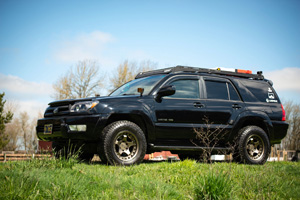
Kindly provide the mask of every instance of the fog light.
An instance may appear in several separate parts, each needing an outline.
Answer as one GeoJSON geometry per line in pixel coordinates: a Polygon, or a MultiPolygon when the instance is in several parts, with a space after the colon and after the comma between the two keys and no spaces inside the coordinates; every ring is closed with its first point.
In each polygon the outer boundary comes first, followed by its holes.
{"type": "Polygon", "coordinates": [[[69,128],[71,131],[84,132],[86,131],[86,125],[69,125],[69,128]]]}

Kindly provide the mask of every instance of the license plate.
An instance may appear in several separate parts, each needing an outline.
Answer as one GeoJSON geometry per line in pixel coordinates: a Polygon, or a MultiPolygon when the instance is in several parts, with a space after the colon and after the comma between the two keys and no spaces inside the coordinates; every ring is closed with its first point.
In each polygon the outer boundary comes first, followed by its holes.
{"type": "Polygon", "coordinates": [[[53,125],[51,124],[45,124],[44,127],[44,134],[52,134],[52,129],[53,125]]]}

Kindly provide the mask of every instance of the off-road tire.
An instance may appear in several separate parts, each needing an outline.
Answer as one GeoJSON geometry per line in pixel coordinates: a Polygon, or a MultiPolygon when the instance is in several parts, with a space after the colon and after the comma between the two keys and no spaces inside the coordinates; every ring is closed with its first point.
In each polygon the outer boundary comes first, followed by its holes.
{"type": "Polygon", "coordinates": [[[240,163],[251,164],[258,164],[262,165],[263,164],[267,161],[270,151],[270,144],[268,136],[262,128],[255,126],[246,126],[239,131],[238,146],[237,150],[239,154],[235,159],[239,159],[240,163]]]}
{"type": "Polygon", "coordinates": [[[108,161],[112,165],[129,165],[138,164],[143,161],[147,148],[146,138],[142,130],[139,126],[132,122],[124,120],[120,121],[117,121],[110,124],[103,130],[103,146],[104,154],[108,161]]]}

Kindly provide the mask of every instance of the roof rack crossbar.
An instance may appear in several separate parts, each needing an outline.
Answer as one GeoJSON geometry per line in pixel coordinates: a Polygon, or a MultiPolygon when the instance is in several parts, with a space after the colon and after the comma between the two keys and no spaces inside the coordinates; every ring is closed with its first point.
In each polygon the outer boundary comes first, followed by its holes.
{"type": "Polygon", "coordinates": [[[255,79],[262,80],[264,79],[264,75],[263,77],[262,72],[260,72],[256,74],[249,74],[239,73],[221,70],[208,69],[204,68],[191,67],[187,66],[182,66],[178,65],[178,66],[162,69],[149,71],[145,72],[141,72],[134,78],[140,78],[157,74],[166,74],[182,72],[186,72],[203,73],[213,74],[222,75],[226,75],[244,78],[250,78],[255,79]]]}

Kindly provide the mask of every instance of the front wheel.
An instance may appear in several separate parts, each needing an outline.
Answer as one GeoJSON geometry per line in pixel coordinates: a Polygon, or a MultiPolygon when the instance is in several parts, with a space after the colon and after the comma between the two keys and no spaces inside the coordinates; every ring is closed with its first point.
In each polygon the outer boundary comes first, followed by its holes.
{"type": "Polygon", "coordinates": [[[264,130],[259,127],[255,126],[248,126],[241,129],[241,130],[239,134],[240,136],[238,142],[238,147],[239,159],[241,163],[252,164],[263,164],[267,161],[270,151],[270,144],[269,139],[264,130]]]}
{"type": "Polygon", "coordinates": [[[118,121],[113,123],[109,125],[103,130],[104,140],[103,144],[105,156],[110,164],[115,165],[129,165],[141,163],[146,153],[146,139],[144,134],[140,127],[134,123],[129,121],[123,121],[118,121]]]}

